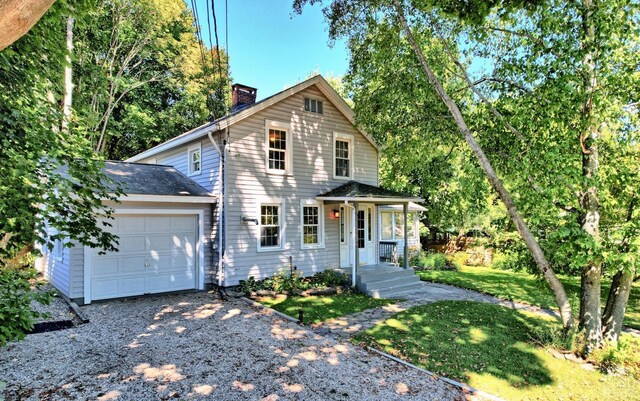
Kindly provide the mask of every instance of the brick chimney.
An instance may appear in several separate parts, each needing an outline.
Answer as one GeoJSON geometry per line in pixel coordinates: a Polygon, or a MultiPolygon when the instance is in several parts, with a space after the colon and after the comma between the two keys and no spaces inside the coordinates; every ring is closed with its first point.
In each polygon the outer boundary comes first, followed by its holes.
{"type": "Polygon", "coordinates": [[[257,89],[237,83],[232,86],[232,112],[237,111],[252,105],[256,102],[257,89]]]}

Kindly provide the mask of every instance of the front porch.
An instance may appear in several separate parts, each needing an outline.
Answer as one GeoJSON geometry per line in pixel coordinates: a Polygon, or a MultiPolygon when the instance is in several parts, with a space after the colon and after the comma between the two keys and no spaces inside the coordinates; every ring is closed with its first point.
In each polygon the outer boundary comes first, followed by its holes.
{"type": "Polygon", "coordinates": [[[421,288],[422,284],[419,277],[412,268],[402,268],[390,263],[382,263],[361,266],[356,270],[355,281],[351,269],[338,269],[342,272],[347,275],[352,282],[355,282],[355,287],[361,292],[373,298],[401,298],[403,293],[409,292],[421,288]]]}
{"type": "Polygon", "coordinates": [[[411,208],[412,212],[426,210],[413,202],[420,202],[420,198],[366,184],[351,181],[326,193],[318,195],[316,199],[333,208],[331,215],[339,220],[339,268],[350,277],[352,286],[375,298],[389,297],[401,292],[413,290],[419,283],[419,279],[409,267],[409,232],[411,231],[415,240],[415,221],[411,222],[411,230],[409,230],[408,216],[411,208]],[[391,235],[382,221],[382,210],[387,213],[394,225],[391,235]],[[401,257],[402,268],[398,265],[401,257]]]}

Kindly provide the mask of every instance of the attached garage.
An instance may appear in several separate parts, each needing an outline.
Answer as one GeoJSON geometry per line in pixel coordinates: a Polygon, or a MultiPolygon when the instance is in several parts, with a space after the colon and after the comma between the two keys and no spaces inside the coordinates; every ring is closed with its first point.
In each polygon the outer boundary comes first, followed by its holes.
{"type": "Polygon", "coordinates": [[[80,304],[87,304],[93,301],[185,290],[204,290],[207,278],[210,282],[213,274],[213,257],[212,240],[214,225],[213,214],[217,198],[200,185],[171,166],[120,162],[105,162],[104,172],[111,180],[116,194],[116,185],[127,193],[114,202],[106,199],[104,204],[114,209],[113,219],[103,220],[111,225],[102,228],[118,235],[118,251],[101,254],[101,250],[88,247],[75,243],[58,254],[46,252],[39,265],[50,282],[64,295],[80,304]]]}
{"type": "Polygon", "coordinates": [[[163,215],[120,214],[115,217],[112,231],[119,236],[119,251],[100,255],[99,250],[87,248],[85,280],[88,280],[85,299],[97,300],[198,288],[197,252],[199,214],[173,215],[163,215]]]}

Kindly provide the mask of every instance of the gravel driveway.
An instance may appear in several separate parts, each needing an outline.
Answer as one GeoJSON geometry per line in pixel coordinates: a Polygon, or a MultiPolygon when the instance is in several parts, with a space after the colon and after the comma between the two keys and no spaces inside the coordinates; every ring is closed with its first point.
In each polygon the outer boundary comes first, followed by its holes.
{"type": "Polygon", "coordinates": [[[61,400],[76,399],[119,400],[191,399],[237,400],[241,399],[368,400],[406,399],[463,400],[461,392],[454,387],[347,343],[312,333],[263,310],[254,309],[239,300],[220,302],[207,293],[193,293],[92,304],[83,308],[91,320],[89,324],[62,331],[30,335],[23,342],[11,344],[0,350],[0,381],[8,384],[3,394],[7,400],[28,399],[61,400]]]}

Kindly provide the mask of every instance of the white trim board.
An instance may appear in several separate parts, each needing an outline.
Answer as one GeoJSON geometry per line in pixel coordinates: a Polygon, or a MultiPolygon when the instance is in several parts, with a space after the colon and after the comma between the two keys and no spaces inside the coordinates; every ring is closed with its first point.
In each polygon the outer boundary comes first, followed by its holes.
{"type": "MultiPolygon", "coordinates": [[[[196,246],[196,250],[198,254],[198,265],[196,268],[198,275],[196,283],[196,288],[200,290],[204,290],[205,272],[205,266],[204,243],[205,239],[204,228],[204,211],[196,209],[115,209],[114,218],[123,215],[198,215],[198,232],[196,236],[197,241],[196,246]]],[[[84,256],[84,304],[91,304],[91,247],[83,246],[84,256]]]]}
{"type": "MultiPolygon", "coordinates": [[[[156,202],[175,203],[213,203],[217,202],[217,195],[214,194],[206,196],[195,196],[163,195],[155,195],[133,194],[119,196],[117,200],[121,202],[156,202]]],[[[116,194],[110,194],[114,196],[116,194]]]]}

